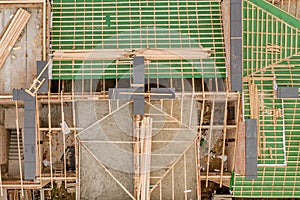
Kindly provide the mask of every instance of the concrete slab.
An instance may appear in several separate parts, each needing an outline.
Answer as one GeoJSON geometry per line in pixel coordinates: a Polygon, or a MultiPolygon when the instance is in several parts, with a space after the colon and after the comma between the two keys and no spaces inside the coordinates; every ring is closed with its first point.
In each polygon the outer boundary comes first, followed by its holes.
{"type": "Polygon", "coordinates": [[[135,115],[143,115],[144,113],[144,108],[145,102],[144,104],[144,99],[135,99],[133,105],[133,111],[135,115]]]}
{"type": "MultiPolygon", "coordinates": [[[[25,158],[27,159],[24,158],[24,161],[28,163],[33,162],[35,163],[35,154],[36,154],[35,150],[35,146],[30,144],[24,144],[24,157],[27,157],[25,158]]],[[[27,170],[26,168],[25,170],[27,170]]]]}
{"type": "Polygon", "coordinates": [[[24,102],[24,106],[25,110],[34,110],[35,112],[36,108],[36,103],[35,99],[32,101],[27,101],[29,100],[25,101],[24,102]]]}
{"type": "Polygon", "coordinates": [[[257,120],[255,119],[246,119],[245,121],[246,145],[246,150],[245,148],[246,156],[246,178],[253,179],[257,177],[257,120]]]}
{"type": "Polygon", "coordinates": [[[12,89],[13,100],[24,100],[35,101],[35,98],[30,95],[26,92],[25,91],[24,89],[12,89]]]}
{"type": "Polygon", "coordinates": [[[252,139],[256,139],[257,137],[257,120],[255,119],[245,119],[245,123],[246,127],[245,125],[246,138],[252,139]]]}
{"type": "Polygon", "coordinates": [[[231,90],[234,91],[242,91],[242,1],[240,0],[236,0],[234,1],[230,1],[230,55],[230,80],[231,90]]]}
{"type": "Polygon", "coordinates": [[[277,97],[280,98],[298,98],[298,94],[299,88],[295,87],[278,87],[277,90],[277,97]]]}
{"type": "Polygon", "coordinates": [[[133,60],[133,84],[144,84],[145,71],[144,64],[144,57],[142,56],[135,56],[133,60]]]}
{"type": "Polygon", "coordinates": [[[27,145],[32,145],[33,142],[31,141],[35,141],[35,128],[33,127],[27,127],[29,128],[25,128],[24,131],[24,144],[27,145]]]}
{"type": "Polygon", "coordinates": [[[35,179],[36,164],[35,161],[33,162],[24,162],[24,179],[27,180],[31,180],[35,179]]]}

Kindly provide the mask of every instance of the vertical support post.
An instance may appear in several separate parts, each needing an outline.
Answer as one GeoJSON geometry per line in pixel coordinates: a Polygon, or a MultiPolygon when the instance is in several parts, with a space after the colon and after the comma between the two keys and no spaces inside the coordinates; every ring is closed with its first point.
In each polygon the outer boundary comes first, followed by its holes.
{"type": "Polygon", "coordinates": [[[46,44],[46,20],[47,22],[46,2],[48,0],[43,0],[43,60],[46,60],[46,49],[47,51],[46,44]]]}
{"type": "Polygon", "coordinates": [[[152,135],[152,119],[149,117],[145,117],[142,121],[142,126],[144,127],[144,131],[141,131],[141,152],[141,173],[140,171],[141,177],[140,175],[141,183],[141,200],[150,200],[150,190],[149,192],[150,186],[150,177],[151,157],[152,135]]]}
{"type": "Polygon", "coordinates": [[[47,101],[48,105],[48,129],[49,145],[50,162],[50,176],[51,188],[53,188],[53,168],[52,151],[52,136],[51,132],[52,134],[51,117],[51,108],[50,97],[51,81],[49,81],[48,90],[48,103],[47,101]]]}
{"type": "Polygon", "coordinates": [[[184,164],[184,179],[185,193],[184,191],[185,196],[185,200],[188,200],[187,183],[187,176],[186,172],[187,174],[186,163],[186,153],[183,154],[184,164]]]}
{"type": "Polygon", "coordinates": [[[4,195],[2,181],[2,177],[1,166],[0,169],[0,197],[2,197],[4,195]]]}
{"type": "Polygon", "coordinates": [[[239,94],[238,96],[236,110],[236,122],[235,120],[236,126],[235,135],[234,140],[235,138],[234,147],[233,155],[232,166],[232,172],[235,168],[235,159],[236,155],[237,141],[238,130],[239,126],[238,125],[239,121],[240,105],[240,101],[241,97],[239,94]]]}
{"type": "Polygon", "coordinates": [[[76,111],[75,107],[74,84],[74,80],[72,80],[72,101],[73,119],[73,125],[74,129],[73,134],[74,134],[75,156],[75,164],[76,182],[76,200],[79,200],[80,198],[80,191],[79,178],[80,180],[79,173],[79,158],[78,154],[79,154],[77,138],[76,139],[77,131],[76,126],[77,128],[76,121],[76,111]]]}
{"type": "Polygon", "coordinates": [[[136,200],[139,200],[140,198],[140,169],[139,171],[140,163],[140,130],[139,126],[140,120],[140,115],[135,115],[134,118],[134,139],[134,167],[135,171],[134,178],[134,196],[136,200]]]}
{"type": "Polygon", "coordinates": [[[213,127],[214,117],[215,101],[215,96],[214,94],[213,99],[211,114],[210,127],[209,136],[209,140],[208,155],[207,162],[206,177],[206,187],[208,187],[208,181],[209,173],[210,159],[211,143],[212,131],[213,127]]]}
{"type": "Polygon", "coordinates": [[[60,95],[61,101],[61,113],[62,121],[61,126],[63,137],[63,151],[64,163],[63,161],[64,165],[63,167],[64,169],[64,174],[65,188],[67,188],[67,184],[66,171],[66,154],[65,150],[66,152],[65,136],[64,120],[64,116],[63,101],[63,93],[61,90],[61,97],[60,95]]]}
{"type": "Polygon", "coordinates": [[[227,126],[227,112],[228,114],[227,110],[228,104],[227,106],[228,102],[228,94],[226,91],[225,107],[224,119],[223,126],[224,124],[223,133],[223,139],[222,154],[221,169],[220,186],[221,188],[222,186],[223,180],[224,164],[225,148],[226,142],[227,126]]]}
{"type": "Polygon", "coordinates": [[[21,190],[21,194],[23,198],[24,196],[23,179],[22,170],[21,153],[20,148],[21,148],[20,143],[20,138],[19,121],[19,116],[18,107],[18,103],[19,102],[15,101],[15,105],[16,117],[16,123],[17,133],[17,137],[18,153],[19,169],[20,176],[21,190]]]}

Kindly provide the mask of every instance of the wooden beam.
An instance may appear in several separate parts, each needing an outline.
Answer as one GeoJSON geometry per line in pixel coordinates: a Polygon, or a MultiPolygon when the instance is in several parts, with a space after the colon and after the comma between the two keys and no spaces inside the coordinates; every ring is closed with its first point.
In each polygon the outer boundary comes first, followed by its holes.
{"type": "MultiPolygon", "coordinates": [[[[51,179],[50,180],[51,184],[51,188],[53,188],[53,168],[52,151],[52,133],[51,116],[51,108],[50,97],[51,89],[50,91],[51,86],[51,82],[49,80],[48,91],[48,130],[49,146],[50,162],[50,175],[51,179]]],[[[41,131],[41,128],[40,129],[41,131]]]]}
{"type": "MultiPolygon", "coordinates": [[[[75,155],[75,159],[76,179],[76,200],[80,199],[80,178],[79,173],[80,169],[79,162],[80,157],[79,156],[79,147],[78,142],[76,137],[77,133],[77,131],[76,126],[77,128],[76,119],[76,108],[74,94],[74,80],[72,80],[72,108],[73,114],[72,112],[73,121],[73,125],[74,129],[73,133],[74,137],[75,155]]],[[[49,90],[50,92],[50,87],[49,90]]]]}
{"type": "Polygon", "coordinates": [[[5,31],[6,32],[1,33],[2,36],[0,40],[0,68],[3,66],[8,56],[14,45],[17,41],[22,31],[26,25],[31,15],[29,12],[21,8],[19,9],[18,9],[16,13],[5,31]]]}
{"type": "Polygon", "coordinates": [[[226,94],[225,102],[225,106],[224,119],[223,123],[224,127],[223,132],[223,140],[222,153],[221,170],[220,187],[222,187],[223,181],[224,164],[225,150],[226,141],[227,127],[226,128],[227,124],[227,115],[228,111],[227,110],[228,104],[227,100],[228,101],[227,95],[226,94]]]}
{"type": "Polygon", "coordinates": [[[21,190],[22,197],[24,197],[23,179],[22,169],[21,152],[20,139],[19,135],[20,137],[19,121],[18,103],[17,100],[16,102],[15,100],[15,105],[16,117],[16,121],[17,137],[18,153],[19,169],[20,176],[21,190]]]}
{"type": "Polygon", "coordinates": [[[147,48],[143,49],[108,49],[86,50],[58,50],[53,53],[53,60],[117,60],[115,59],[122,60],[130,59],[134,56],[144,56],[146,60],[178,60],[201,59],[206,59],[210,57],[211,50],[203,48],[168,48],[164,49],[152,48],[147,48]]]}
{"type": "Polygon", "coordinates": [[[250,117],[254,119],[259,119],[259,108],[258,95],[258,91],[256,83],[255,85],[253,80],[252,84],[251,82],[250,84],[251,80],[249,83],[249,87],[250,103],[250,117]]]}
{"type": "MultiPolygon", "coordinates": [[[[235,122],[237,126],[235,132],[234,140],[235,138],[234,147],[233,153],[232,166],[232,171],[235,170],[235,163],[236,157],[237,151],[236,153],[237,145],[238,136],[240,125],[241,124],[245,124],[242,122],[240,122],[240,113],[242,113],[242,109],[240,105],[241,98],[240,95],[237,101],[236,110],[236,120],[235,122]]],[[[245,130],[244,127],[243,130],[245,130]]]]}
{"type": "Polygon", "coordinates": [[[4,193],[3,190],[2,180],[2,176],[1,167],[0,168],[0,197],[2,197],[4,193]]]}
{"type": "Polygon", "coordinates": [[[47,8],[46,1],[48,0],[42,0],[43,4],[43,33],[42,38],[43,46],[42,50],[43,48],[43,60],[44,60],[48,59],[46,57],[47,52],[46,51],[46,39],[47,35],[46,31],[47,19],[47,14],[46,10],[47,8]]]}
{"type": "MultiPolygon", "coordinates": [[[[140,160],[140,129],[139,125],[140,121],[140,117],[139,115],[135,115],[134,118],[134,135],[133,139],[134,147],[134,168],[135,172],[134,179],[134,196],[136,200],[139,200],[140,198],[140,160]]],[[[111,101],[109,100],[108,100],[109,102],[111,101]]]]}
{"type": "Polygon", "coordinates": [[[64,162],[64,172],[65,184],[65,188],[67,188],[67,181],[66,176],[67,178],[66,170],[67,172],[66,167],[66,145],[65,128],[65,124],[64,126],[65,122],[64,116],[63,99],[63,91],[61,91],[61,120],[62,118],[61,126],[61,130],[63,137],[63,152],[64,150],[63,154],[64,158],[63,164],[64,162]]]}
{"type": "Polygon", "coordinates": [[[142,121],[142,127],[140,137],[141,135],[141,157],[140,170],[141,168],[140,175],[141,192],[140,199],[143,200],[150,200],[150,190],[149,192],[150,186],[150,176],[151,156],[152,130],[152,118],[148,117],[144,117],[142,121]]]}
{"type": "Polygon", "coordinates": [[[0,0],[0,4],[29,4],[38,3],[42,3],[45,1],[43,0],[2,0],[1,2],[0,0]]]}
{"type": "Polygon", "coordinates": [[[214,99],[212,103],[211,115],[210,126],[209,133],[209,137],[208,152],[207,158],[206,175],[206,187],[208,187],[208,175],[209,173],[210,159],[211,144],[212,134],[213,125],[214,117],[215,101],[214,99]]]}

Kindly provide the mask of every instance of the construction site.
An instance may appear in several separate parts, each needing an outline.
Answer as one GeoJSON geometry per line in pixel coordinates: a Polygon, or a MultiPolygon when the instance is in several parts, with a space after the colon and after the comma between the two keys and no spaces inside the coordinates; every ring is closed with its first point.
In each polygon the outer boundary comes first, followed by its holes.
{"type": "Polygon", "coordinates": [[[247,199],[300,199],[300,102],[299,98],[300,72],[300,0],[95,0],[0,0],[0,200],[48,200],[52,199],[85,200],[164,200],[247,199]]]}

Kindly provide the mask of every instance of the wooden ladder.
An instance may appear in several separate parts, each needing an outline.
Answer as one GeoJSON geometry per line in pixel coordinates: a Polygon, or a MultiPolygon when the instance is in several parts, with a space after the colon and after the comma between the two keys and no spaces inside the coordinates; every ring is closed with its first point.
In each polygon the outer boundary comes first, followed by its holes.
{"type": "Polygon", "coordinates": [[[37,96],[36,95],[36,94],[42,85],[45,81],[46,80],[45,78],[41,78],[41,77],[46,70],[47,70],[49,65],[50,65],[51,61],[50,59],[44,68],[40,73],[33,81],[34,82],[30,85],[29,89],[25,89],[26,92],[33,97],[37,96]]]}

